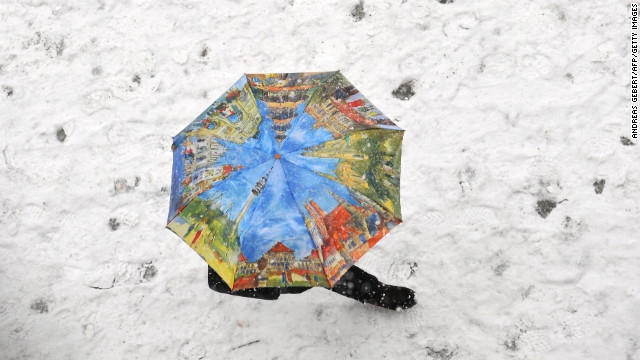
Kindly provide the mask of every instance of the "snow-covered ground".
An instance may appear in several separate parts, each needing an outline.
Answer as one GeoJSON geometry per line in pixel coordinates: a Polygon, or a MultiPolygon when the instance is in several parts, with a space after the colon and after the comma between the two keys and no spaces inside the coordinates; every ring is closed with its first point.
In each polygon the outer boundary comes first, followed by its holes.
{"type": "Polygon", "coordinates": [[[329,1],[292,0],[238,1],[132,1],[0,0],[0,191],[0,358],[5,359],[489,359],[640,359],[640,146],[630,136],[629,103],[629,3],[604,1],[433,0],[329,1]],[[171,139],[245,72],[288,72],[341,70],[374,104],[406,130],[402,174],[403,223],[363,258],[360,265],[386,282],[413,287],[420,303],[410,311],[394,312],[363,305],[320,288],[269,303],[223,295],[208,290],[206,264],[164,225],[168,211],[171,168],[171,139]]]}

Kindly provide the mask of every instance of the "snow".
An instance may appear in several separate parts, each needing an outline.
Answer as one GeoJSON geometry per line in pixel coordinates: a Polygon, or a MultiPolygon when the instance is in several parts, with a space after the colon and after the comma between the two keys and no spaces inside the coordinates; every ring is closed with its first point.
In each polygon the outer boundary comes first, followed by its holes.
{"type": "Polygon", "coordinates": [[[0,149],[1,220],[4,233],[0,240],[0,345],[3,359],[32,359],[303,359],[640,359],[640,244],[640,176],[637,139],[629,142],[629,7],[626,2],[515,1],[374,0],[319,3],[307,0],[223,1],[95,1],[27,0],[0,3],[0,149]],[[404,222],[358,263],[383,281],[416,289],[419,304],[409,311],[395,312],[364,305],[319,288],[270,302],[225,296],[208,290],[205,263],[164,225],[168,209],[171,172],[171,139],[244,73],[318,71],[341,70],[379,109],[405,129],[401,193],[404,222]]]}

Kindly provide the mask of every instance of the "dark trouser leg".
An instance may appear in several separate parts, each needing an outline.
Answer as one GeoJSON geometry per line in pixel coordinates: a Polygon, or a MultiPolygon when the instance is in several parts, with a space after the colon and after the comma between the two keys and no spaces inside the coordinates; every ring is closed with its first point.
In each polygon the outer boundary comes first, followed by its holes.
{"type": "Polygon", "coordinates": [[[215,291],[218,292],[231,295],[267,300],[277,300],[280,294],[280,289],[276,288],[263,288],[245,289],[232,291],[229,287],[215,271],[210,266],[208,269],[208,283],[210,288],[215,291]]]}
{"type": "Polygon", "coordinates": [[[283,287],[279,288],[281,294],[296,294],[301,293],[310,289],[312,288],[310,287],[295,287],[291,286],[293,287],[283,287]]]}
{"type": "Polygon", "coordinates": [[[415,294],[411,289],[383,284],[374,276],[353,265],[330,290],[363,303],[371,304],[394,310],[398,308],[406,309],[416,305],[415,294]]]}

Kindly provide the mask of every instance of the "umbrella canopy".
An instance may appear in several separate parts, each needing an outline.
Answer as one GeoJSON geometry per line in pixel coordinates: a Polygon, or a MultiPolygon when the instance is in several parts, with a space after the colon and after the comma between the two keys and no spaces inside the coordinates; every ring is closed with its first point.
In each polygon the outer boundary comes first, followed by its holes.
{"type": "Polygon", "coordinates": [[[299,73],[245,74],[229,89],[173,139],[173,165],[170,207],[167,227],[180,237],[213,268],[233,290],[258,287],[309,286],[331,287],[349,268],[394,227],[401,222],[399,186],[400,180],[401,147],[403,132],[355,88],[339,71],[331,72],[299,73]]]}

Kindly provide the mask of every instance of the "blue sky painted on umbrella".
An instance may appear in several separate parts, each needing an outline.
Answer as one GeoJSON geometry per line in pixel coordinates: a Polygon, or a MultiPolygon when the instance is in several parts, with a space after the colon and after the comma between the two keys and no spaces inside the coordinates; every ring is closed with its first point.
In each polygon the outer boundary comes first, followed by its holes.
{"type": "Polygon", "coordinates": [[[312,116],[303,112],[306,106],[306,102],[299,105],[297,109],[299,115],[301,114],[291,121],[292,128],[287,133],[287,138],[281,143],[281,152],[286,153],[313,146],[334,139],[331,133],[323,127],[319,127],[318,129],[314,129],[313,126],[316,122],[312,116]]]}

